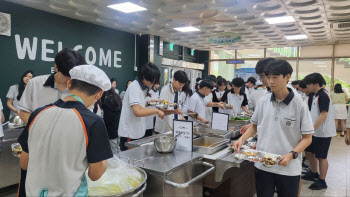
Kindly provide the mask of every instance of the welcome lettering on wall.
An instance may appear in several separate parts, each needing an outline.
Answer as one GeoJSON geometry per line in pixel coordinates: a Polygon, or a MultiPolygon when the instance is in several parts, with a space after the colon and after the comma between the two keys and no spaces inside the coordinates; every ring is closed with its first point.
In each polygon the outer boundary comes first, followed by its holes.
{"type": "MultiPolygon", "coordinates": [[[[121,56],[122,52],[120,51],[113,51],[113,62],[112,59],[112,52],[110,49],[106,50],[99,48],[99,55],[97,59],[97,54],[96,50],[92,46],[88,46],[85,51],[85,54],[78,50],[83,50],[83,45],[76,45],[73,49],[79,52],[80,54],[85,55],[86,63],[94,65],[105,66],[119,68],[123,67],[118,63],[121,62],[120,54],[121,56]],[[98,64],[95,63],[98,62],[98,64]]],[[[15,41],[17,53],[17,57],[22,60],[26,58],[27,55],[30,60],[36,60],[39,55],[37,54],[38,38],[34,36],[31,43],[30,39],[25,37],[22,42],[20,35],[16,34],[15,37],[15,41]]],[[[53,46],[55,43],[53,40],[43,39],[41,41],[41,60],[48,62],[53,62],[55,54],[63,49],[63,43],[60,41],[57,42],[57,51],[55,51],[53,46]]]]}

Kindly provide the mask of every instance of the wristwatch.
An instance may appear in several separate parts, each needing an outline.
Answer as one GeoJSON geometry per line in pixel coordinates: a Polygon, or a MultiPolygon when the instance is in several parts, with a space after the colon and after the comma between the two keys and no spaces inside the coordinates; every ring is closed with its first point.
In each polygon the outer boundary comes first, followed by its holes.
{"type": "Polygon", "coordinates": [[[289,152],[293,154],[293,159],[299,158],[298,157],[298,153],[294,151],[291,151],[289,152]]]}

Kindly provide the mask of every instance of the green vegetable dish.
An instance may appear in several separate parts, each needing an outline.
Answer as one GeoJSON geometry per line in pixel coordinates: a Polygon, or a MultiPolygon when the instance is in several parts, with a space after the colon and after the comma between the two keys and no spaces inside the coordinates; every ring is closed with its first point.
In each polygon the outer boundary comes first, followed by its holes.
{"type": "Polygon", "coordinates": [[[231,117],[230,120],[235,120],[246,121],[252,119],[249,117],[231,117]]]}

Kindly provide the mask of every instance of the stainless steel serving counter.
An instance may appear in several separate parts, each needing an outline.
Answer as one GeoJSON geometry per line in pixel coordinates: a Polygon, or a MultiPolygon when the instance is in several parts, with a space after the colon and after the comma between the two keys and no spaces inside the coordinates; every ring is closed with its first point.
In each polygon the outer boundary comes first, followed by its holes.
{"type": "Polygon", "coordinates": [[[19,158],[16,157],[12,155],[11,144],[16,143],[19,136],[22,132],[24,127],[18,128],[10,128],[7,123],[3,125],[4,136],[2,145],[2,149],[0,152],[0,177],[2,177],[0,180],[0,188],[6,187],[12,185],[19,183],[20,175],[20,173],[19,158]]]}

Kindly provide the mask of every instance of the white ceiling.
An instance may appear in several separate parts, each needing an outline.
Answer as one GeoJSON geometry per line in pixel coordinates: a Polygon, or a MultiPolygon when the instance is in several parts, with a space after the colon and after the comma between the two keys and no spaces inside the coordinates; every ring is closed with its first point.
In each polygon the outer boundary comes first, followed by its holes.
{"type": "Polygon", "coordinates": [[[215,50],[245,48],[259,48],[289,46],[319,45],[341,43],[350,43],[350,28],[339,30],[329,29],[329,20],[350,20],[350,0],[8,0],[8,1],[69,17],[133,33],[151,34],[159,36],[165,41],[201,50],[215,50]],[[207,40],[210,36],[222,32],[232,32],[241,34],[243,38],[240,42],[230,45],[218,45],[212,44],[207,40]],[[107,5],[129,1],[149,9],[147,11],[125,14],[107,7],[107,5]],[[297,22],[275,25],[270,25],[264,21],[264,18],[283,16],[292,15],[297,22]],[[192,24],[200,29],[200,32],[185,33],[177,32],[172,28],[184,26],[187,24],[192,24]],[[294,35],[296,34],[304,34],[308,35],[308,40],[289,41],[284,38],[285,35],[294,35]],[[215,20],[215,13],[225,15],[221,20],[215,20]],[[197,17],[193,17],[193,12],[200,12],[197,17]],[[171,16],[182,20],[173,20],[167,16],[171,16]],[[191,13],[185,22],[187,13],[191,13]],[[233,19],[230,23],[227,17],[233,19]],[[217,10],[217,12],[207,10],[217,10]]]}

